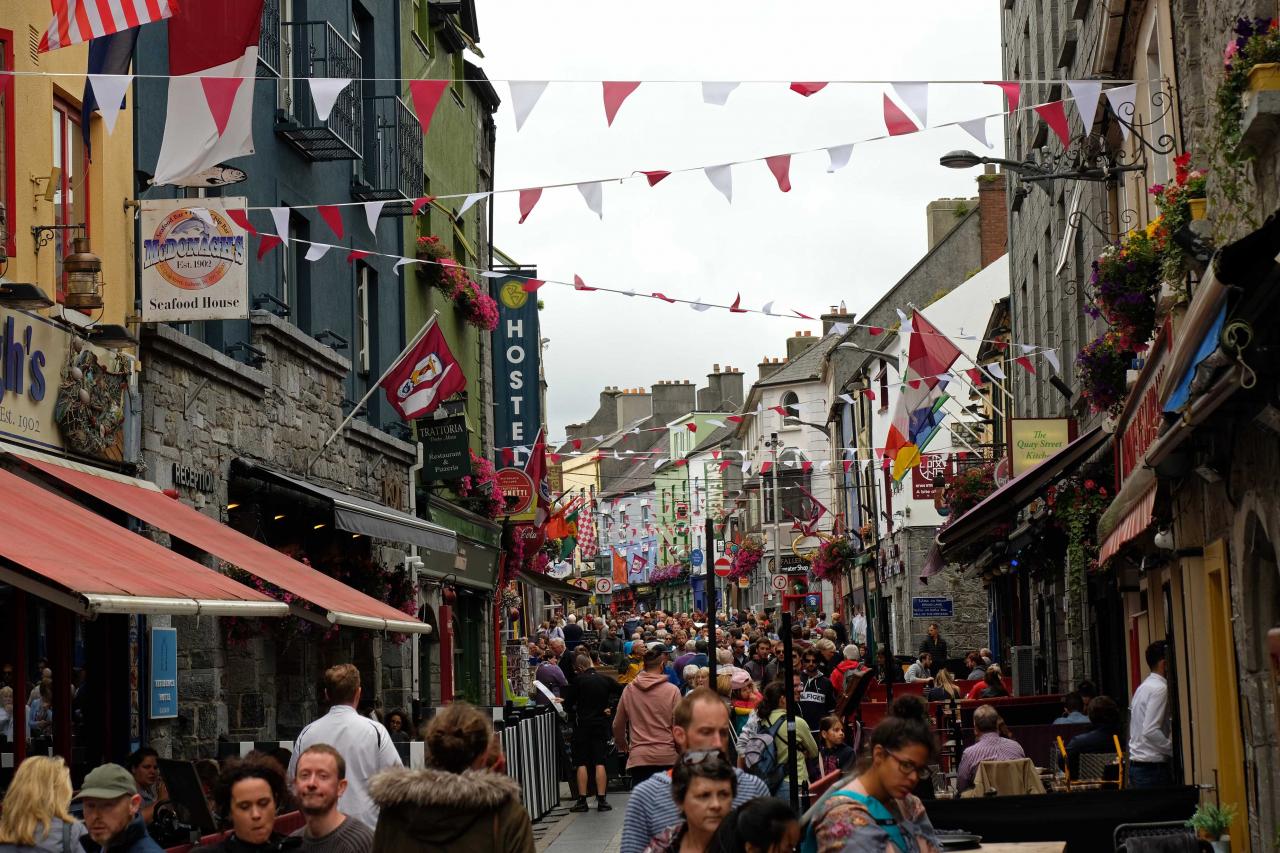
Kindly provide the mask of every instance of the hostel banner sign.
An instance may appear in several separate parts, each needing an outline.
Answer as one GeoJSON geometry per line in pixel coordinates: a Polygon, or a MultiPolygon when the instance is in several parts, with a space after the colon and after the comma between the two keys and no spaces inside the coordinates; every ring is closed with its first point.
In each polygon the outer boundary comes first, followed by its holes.
{"type": "Polygon", "coordinates": [[[493,335],[494,345],[493,361],[495,406],[494,410],[495,440],[500,466],[523,467],[537,437],[541,423],[540,398],[540,331],[536,295],[526,292],[523,286],[526,278],[536,276],[536,270],[514,270],[512,277],[490,279],[498,306],[499,324],[493,335]],[[509,463],[501,460],[503,448],[512,448],[513,458],[509,463]]]}
{"type": "Polygon", "coordinates": [[[242,198],[151,200],[141,202],[141,256],[139,260],[142,322],[173,322],[246,318],[249,311],[246,233],[226,215],[225,210],[246,208],[248,199],[242,198]]]}

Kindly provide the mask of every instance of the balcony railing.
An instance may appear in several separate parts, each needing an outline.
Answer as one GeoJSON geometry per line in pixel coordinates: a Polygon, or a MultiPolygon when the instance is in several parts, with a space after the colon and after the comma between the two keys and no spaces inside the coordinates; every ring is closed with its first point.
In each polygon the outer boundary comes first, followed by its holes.
{"type": "Polygon", "coordinates": [[[282,54],[282,38],[279,0],[264,0],[260,32],[258,77],[280,77],[282,54]]]}
{"type": "Polygon", "coordinates": [[[358,79],[362,77],[362,57],[327,21],[313,22],[280,22],[281,41],[278,54],[291,79],[280,81],[282,93],[277,109],[276,132],[291,143],[308,159],[314,161],[352,160],[361,158],[363,147],[363,102],[358,93],[359,82],[348,85],[339,96],[327,120],[321,121],[317,115],[307,79],[321,77],[358,79]]]}
{"type": "Polygon", "coordinates": [[[406,215],[411,209],[410,200],[420,195],[423,182],[423,141],[420,123],[411,110],[395,95],[365,98],[365,132],[364,157],[357,166],[352,188],[353,197],[362,201],[388,201],[382,212],[387,215],[406,215]]]}

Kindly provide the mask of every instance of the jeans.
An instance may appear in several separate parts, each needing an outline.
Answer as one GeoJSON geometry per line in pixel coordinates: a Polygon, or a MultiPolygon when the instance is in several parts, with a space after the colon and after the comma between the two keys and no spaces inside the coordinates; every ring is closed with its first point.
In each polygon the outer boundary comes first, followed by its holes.
{"type": "Polygon", "coordinates": [[[631,783],[633,788],[646,780],[651,776],[671,769],[671,765],[637,765],[629,768],[627,772],[631,779],[631,783]]]}
{"type": "Polygon", "coordinates": [[[1130,762],[1127,788],[1154,788],[1165,787],[1173,785],[1171,766],[1169,762],[1130,762]]]}

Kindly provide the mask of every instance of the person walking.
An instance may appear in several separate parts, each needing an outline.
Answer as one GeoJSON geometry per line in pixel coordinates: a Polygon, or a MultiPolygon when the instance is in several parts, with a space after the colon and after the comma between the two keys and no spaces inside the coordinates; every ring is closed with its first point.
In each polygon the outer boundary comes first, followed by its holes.
{"type": "Polygon", "coordinates": [[[606,766],[610,733],[611,708],[617,688],[616,683],[594,668],[590,655],[583,653],[576,656],[576,676],[574,684],[568,691],[567,703],[575,721],[572,744],[579,800],[570,808],[571,812],[588,812],[587,794],[589,779],[594,774],[597,810],[602,812],[613,810],[607,799],[608,774],[606,766]]]}
{"type": "MultiPolygon", "coordinates": [[[[809,761],[818,761],[819,750],[811,728],[803,714],[797,712],[794,716],[796,747],[804,757],[797,760],[797,784],[803,786],[810,781],[808,767],[809,761]]],[[[771,728],[786,716],[788,695],[781,681],[770,684],[765,688],[757,713],[762,728],[771,728]]],[[[784,730],[785,722],[773,742],[778,766],[786,768],[790,759],[789,735],[784,730]]],[[[774,796],[786,802],[790,802],[790,776],[788,772],[783,778],[774,796]]]]}
{"type": "Polygon", "coordinates": [[[800,710],[811,731],[817,731],[822,719],[831,713],[835,706],[835,690],[828,673],[824,672],[821,667],[820,652],[815,649],[804,651],[802,658],[803,673],[800,677],[800,689],[797,698],[800,710]]]}
{"type": "Polygon", "coordinates": [[[141,799],[132,776],[124,767],[116,764],[106,764],[96,768],[86,776],[78,796],[83,812],[86,835],[80,839],[80,845],[86,853],[165,853],[149,835],[140,813],[141,799]]]}
{"type": "Polygon", "coordinates": [[[370,853],[373,842],[373,832],[367,825],[342,813],[337,805],[347,786],[345,761],[337,750],[327,744],[314,744],[299,755],[293,785],[295,795],[306,824],[291,835],[302,839],[301,850],[311,853],[370,853]]]}
{"type": "Polygon", "coordinates": [[[671,793],[681,817],[676,825],[658,833],[644,849],[644,853],[704,853],[711,850],[710,844],[721,823],[731,810],[736,791],[737,778],[733,767],[723,753],[702,751],[683,754],[673,769],[671,781],[671,793]]]}
{"type": "Polygon", "coordinates": [[[613,723],[613,735],[618,749],[628,754],[627,768],[634,787],[655,773],[664,772],[672,767],[677,756],[676,746],[671,729],[673,712],[680,699],[680,692],[667,678],[662,668],[669,655],[669,649],[661,643],[651,642],[645,648],[643,670],[623,691],[613,723]]]}
{"type": "Polygon", "coordinates": [[[1171,718],[1168,698],[1166,641],[1160,640],[1150,644],[1144,653],[1150,673],[1133,694],[1130,711],[1128,788],[1152,788],[1173,785],[1172,762],[1171,718]]]}
{"type": "Polygon", "coordinates": [[[4,796],[4,807],[0,815],[0,853],[58,853],[81,849],[80,838],[86,834],[85,827],[70,814],[72,788],[69,770],[61,757],[32,756],[24,760],[15,772],[4,796]]]}
{"type": "Polygon", "coordinates": [[[567,618],[567,623],[563,629],[566,649],[571,655],[575,653],[582,641],[584,630],[578,623],[576,614],[570,614],[567,618]]]}
{"type": "Polygon", "coordinates": [[[327,669],[323,678],[325,694],[331,706],[327,714],[303,728],[295,740],[294,753],[289,762],[287,778],[296,778],[298,756],[309,747],[319,743],[328,744],[338,751],[345,761],[347,786],[337,803],[342,813],[361,821],[371,828],[376,827],[378,816],[377,808],[369,797],[367,787],[369,778],[382,769],[402,766],[402,761],[389,732],[381,723],[359,715],[356,710],[362,695],[360,673],[353,664],[340,664],[327,669]]]}
{"type": "Polygon", "coordinates": [[[457,700],[441,709],[430,722],[426,735],[428,765],[421,769],[389,768],[370,779],[369,793],[381,813],[374,836],[373,853],[464,851],[468,853],[536,853],[530,818],[522,803],[520,786],[515,780],[492,769],[501,756],[489,718],[476,707],[457,700]]]}

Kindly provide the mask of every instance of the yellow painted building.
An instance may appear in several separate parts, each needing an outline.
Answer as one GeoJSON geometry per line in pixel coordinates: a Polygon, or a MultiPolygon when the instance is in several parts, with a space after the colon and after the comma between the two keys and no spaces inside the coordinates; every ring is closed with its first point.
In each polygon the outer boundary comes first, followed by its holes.
{"type": "MultiPolygon", "coordinates": [[[[566,495],[579,494],[589,498],[598,495],[601,487],[600,478],[600,463],[595,453],[586,453],[580,456],[567,456],[561,462],[563,484],[562,493],[566,495]]],[[[581,576],[594,574],[595,568],[593,564],[583,564],[576,550],[574,555],[575,567],[575,574],[581,576]]],[[[584,522],[586,516],[580,516],[579,525],[584,522]]],[[[590,523],[595,523],[594,514],[590,519],[590,523]]]]}
{"type": "MultiPolygon", "coordinates": [[[[19,75],[0,80],[0,199],[5,211],[3,276],[9,282],[37,284],[52,300],[62,294],[61,258],[72,251],[73,231],[45,231],[33,236],[33,227],[86,224],[92,253],[101,258],[104,308],[85,314],[67,311],[65,318],[79,326],[94,323],[124,324],[132,311],[134,286],[134,208],[126,205],[133,197],[133,138],[130,93],[110,135],[100,114],[94,113],[90,127],[92,161],[86,154],[80,123],[88,50],[84,44],[40,54],[36,49],[51,19],[49,0],[8,0],[0,6],[0,66],[19,75]],[[70,76],[43,76],[34,72],[70,76]]],[[[42,312],[54,317],[64,313],[60,305],[42,312]]]]}

